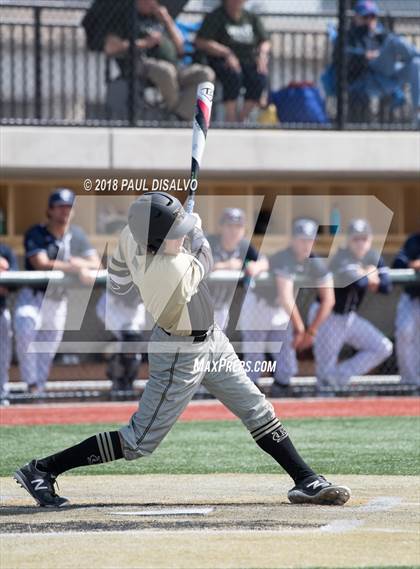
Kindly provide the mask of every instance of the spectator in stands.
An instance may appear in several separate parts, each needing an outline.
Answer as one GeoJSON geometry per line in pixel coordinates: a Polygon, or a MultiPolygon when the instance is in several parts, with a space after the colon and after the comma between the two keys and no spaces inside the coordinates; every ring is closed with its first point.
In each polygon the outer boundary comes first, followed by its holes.
{"type": "MultiPolygon", "coordinates": [[[[401,296],[398,306],[395,327],[396,348],[399,370],[401,375],[402,383],[418,387],[420,386],[420,283],[416,282],[405,287],[405,291],[401,296]]],[[[420,232],[410,236],[398,254],[393,264],[394,268],[402,269],[413,268],[418,274],[420,271],[420,232]]]]}
{"type": "Polygon", "coordinates": [[[209,62],[223,86],[223,98],[225,105],[225,120],[229,122],[244,121],[260,100],[267,83],[270,42],[259,17],[255,14],[244,9],[244,0],[223,0],[222,5],[206,16],[196,39],[196,47],[207,55],[209,62]],[[237,104],[242,86],[245,90],[245,99],[242,109],[238,112],[237,104]]]}
{"type": "Polygon", "coordinates": [[[399,88],[403,88],[407,83],[410,87],[414,120],[419,120],[420,104],[420,54],[415,48],[402,38],[386,30],[378,21],[377,17],[379,12],[377,4],[371,0],[359,0],[355,6],[353,21],[348,34],[348,77],[350,93],[355,97],[364,95],[368,97],[377,95],[384,96],[392,95],[399,88]]]}
{"type": "MultiPolygon", "coordinates": [[[[9,371],[12,353],[12,331],[10,310],[7,307],[6,302],[8,291],[6,287],[0,286],[0,377],[0,405],[8,405],[9,402],[7,397],[9,389],[8,383],[9,381],[9,371]]],[[[0,273],[10,270],[18,270],[18,266],[16,256],[10,247],[0,242],[0,273]]]]}
{"type": "MultiPolygon", "coordinates": [[[[245,212],[238,208],[225,208],[222,213],[220,220],[219,233],[208,237],[212,250],[214,262],[213,270],[239,271],[245,267],[249,275],[255,276],[259,272],[266,270],[268,266],[266,261],[258,259],[258,252],[245,237],[245,212]]],[[[229,311],[234,295],[237,283],[216,283],[211,285],[212,293],[215,306],[215,321],[222,329],[226,329],[229,317],[229,311]]]]}
{"type": "MultiPolygon", "coordinates": [[[[174,21],[165,7],[160,5],[157,0],[136,0],[136,19],[134,23],[135,43],[136,49],[135,58],[135,71],[137,75],[149,81],[159,89],[168,110],[183,120],[189,120],[193,118],[196,93],[198,84],[204,81],[214,81],[214,73],[211,68],[198,64],[187,66],[180,66],[177,61],[182,57],[184,50],[183,38],[174,21]]],[[[120,66],[123,76],[127,76],[129,72],[129,41],[133,24],[128,14],[124,21],[115,21],[106,38],[104,48],[107,55],[115,57],[120,66]]]]}
{"type": "MultiPolygon", "coordinates": [[[[47,286],[21,288],[16,298],[15,325],[16,349],[20,368],[21,380],[27,383],[29,392],[38,394],[44,390],[52,362],[60,344],[64,331],[67,312],[67,295],[64,286],[51,283],[47,286]],[[33,342],[41,343],[39,347],[33,346],[33,342]]],[[[25,271],[39,270],[44,271],[58,270],[76,275],[84,282],[90,282],[90,270],[99,268],[100,261],[96,252],[89,242],[83,230],[77,226],[70,225],[75,197],[74,193],[66,188],[59,188],[48,197],[47,222],[35,225],[26,232],[24,237],[25,257],[25,271]]]]}
{"type": "MultiPolygon", "coordinates": [[[[388,268],[379,252],[372,249],[373,233],[370,223],[364,219],[353,219],[348,226],[346,247],[339,249],[330,262],[330,269],[334,279],[335,304],[332,312],[319,328],[315,337],[314,350],[320,393],[328,392],[333,388],[347,387],[352,377],[366,374],[391,356],[393,349],[392,342],[368,320],[358,314],[362,301],[368,292],[376,294],[389,294],[392,288],[388,268]],[[346,359],[340,362],[340,353],[344,345],[348,345],[358,352],[346,359]]],[[[311,322],[318,303],[314,303],[309,312],[308,320],[311,322]]]]}

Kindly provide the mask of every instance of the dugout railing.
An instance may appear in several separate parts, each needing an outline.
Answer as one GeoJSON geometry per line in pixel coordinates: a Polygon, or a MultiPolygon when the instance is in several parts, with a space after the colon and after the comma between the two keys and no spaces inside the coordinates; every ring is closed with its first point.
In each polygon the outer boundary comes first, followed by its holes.
{"type": "MultiPolygon", "coordinates": [[[[109,97],[120,72],[113,59],[106,57],[100,44],[88,46],[85,31],[81,23],[91,2],[83,1],[41,0],[0,2],[0,114],[2,124],[13,125],[90,126],[154,126],[185,127],[189,124],[168,113],[163,113],[159,95],[153,87],[135,75],[136,52],[132,38],[127,61],[128,71],[114,97],[109,97]],[[116,118],[111,105],[115,97],[126,99],[124,115],[116,118]]],[[[272,47],[265,104],[270,103],[270,92],[274,96],[292,84],[298,87],[298,93],[281,93],[276,111],[256,109],[246,123],[227,123],[224,117],[220,82],[218,80],[213,127],[258,128],[366,129],[415,129],[419,126],[413,119],[408,88],[391,93],[353,97],[349,88],[348,59],[346,39],[352,16],[350,0],[339,0],[335,11],[316,13],[261,13],[272,47]],[[322,105],[326,104],[326,112],[312,109],[317,103],[309,84],[319,90],[322,105]],[[335,64],[333,79],[327,73],[334,58],[335,64]],[[307,97],[313,114],[307,112],[307,97]],[[300,88],[310,89],[304,94],[300,88]]],[[[403,36],[420,50],[419,16],[396,12],[383,14],[382,19],[386,27],[403,36]]],[[[190,10],[177,15],[177,19],[185,24],[200,24],[204,13],[190,10]]],[[[191,37],[184,40],[191,47],[191,37]]],[[[303,4],[297,1],[296,8],[302,8],[303,4]]]]}
{"type": "MultiPolygon", "coordinates": [[[[117,343],[115,338],[96,317],[96,304],[106,284],[106,271],[102,270],[97,276],[80,331],[70,330],[66,331],[48,382],[46,392],[34,396],[27,393],[25,384],[21,380],[15,355],[11,371],[11,392],[9,398],[11,402],[52,401],[62,401],[72,399],[92,400],[96,399],[109,400],[111,383],[106,377],[106,363],[117,343]],[[77,353],[74,347],[86,346],[77,353]]],[[[420,274],[410,270],[390,270],[393,289],[391,295],[380,295],[368,294],[359,312],[393,341],[396,310],[403,286],[417,282],[420,287],[420,274]]],[[[348,387],[331,389],[335,395],[350,396],[377,394],[390,395],[409,395],[417,393],[414,387],[401,385],[395,348],[393,354],[369,375],[354,378],[348,387]]],[[[59,271],[41,272],[11,271],[0,273],[0,285],[9,288],[8,305],[13,316],[16,293],[22,286],[44,286],[51,282],[65,285],[69,291],[78,291],[83,286],[76,277],[70,277],[59,271]]],[[[317,394],[313,354],[309,351],[300,355],[298,375],[292,380],[290,394],[297,397],[317,394]]],[[[243,274],[234,272],[219,271],[212,274],[209,280],[213,286],[237,281],[239,296],[231,304],[231,314],[234,318],[240,308],[243,274]]],[[[147,358],[131,391],[111,394],[114,399],[132,399],[141,394],[147,379],[147,358]]],[[[298,294],[297,303],[302,313],[305,317],[315,296],[314,290],[302,289],[298,294]]],[[[241,334],[234,325],[229,327],[227,332],[240,357],[244,358],[242,351],[241,334]]],[[[260,381],[261,388],[268,392],[272,382],[272,374],[264,373],[260,381]]],[[[257,278],[258,286],[269,287],[274,285],[272,277],[266,274],[257,278]]],[[[136,348],[146,354],[148,334],[146,330],[143,343],[136,344],[136,348]]],[[[207,397],[207,393],[203,390],[198,392],[198,397],[207,397]]],[[[345,347],[342,356],[350,355],[349,349],[345,347]]]]}

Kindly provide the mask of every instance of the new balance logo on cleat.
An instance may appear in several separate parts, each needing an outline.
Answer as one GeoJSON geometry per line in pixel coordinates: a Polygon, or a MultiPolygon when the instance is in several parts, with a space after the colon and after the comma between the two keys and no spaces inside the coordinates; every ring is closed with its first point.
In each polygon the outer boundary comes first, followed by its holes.
{"type": "Polygon", "coordinates": [[[44,479],[39,478],[31,481],[31,484],[34,485],[34,489],[35,491],[42,490],[48,490],[48,488],[45,484],[44,486],[44,479]]]}
{"type": "Polygon", "coordinates": [[[351,492],[349,488],[345,486],[336,485],[328,481],[322,476],[312,476],[298,484],[288,492],[288,497],[290,502],[296,504],[334,505],[343,505],[351,498],[351,492]]]}
{"type": "Polygon", "coordinates": [[[325,487],[330,485],[330,483],[321,481],[319,480],[314,480],[314,481],[308,484],[307,484],[306,488],[311,488],[311,487],[315,490],[319,487],[325,487]]]}

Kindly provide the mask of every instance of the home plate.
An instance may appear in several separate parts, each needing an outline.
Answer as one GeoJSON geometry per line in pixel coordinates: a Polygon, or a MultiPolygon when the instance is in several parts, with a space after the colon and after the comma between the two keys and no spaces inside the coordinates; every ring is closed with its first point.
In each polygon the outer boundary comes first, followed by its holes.
{"type": "Polygon", "coordinates": [[[207,515],[214,511],[214,507],[195,507],[193,508],[171,508],[147,509],[134,511],[116,512],[107,512],[108,515],[133,516],[166,516],[175,515],[179,516],[192,515],[207,515]]]}

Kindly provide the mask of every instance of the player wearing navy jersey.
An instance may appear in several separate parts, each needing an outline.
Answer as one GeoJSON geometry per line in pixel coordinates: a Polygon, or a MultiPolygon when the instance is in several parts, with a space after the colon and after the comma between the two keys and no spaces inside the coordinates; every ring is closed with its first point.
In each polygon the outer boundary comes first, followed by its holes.
{"type": "MultiPolygon", "coordinates": [[[[420,284],[419,282],[406,286],[398,304],[395,328],[396,349],[399,369],[403,383],[414,385],[420,388],[420,284]]],[[[420,233],[416,233],[409,237],[395,259],[393,267],[402,269],[411,268],[420,273],[420,233]]]]}
{"type": "MultiPolygon", "coordinates": [[[[393,347],[391,341],[366,319],[360,316],[357,312],[367,292],[389,294],[391,286],[388,269],[379,253],[371,249],[372,243],[372,230],[370,225],[365,219],[355,219],[349,224],[347,246],[337,252],[330,263],[330,269],[333,274],[335,291],[335,304],[332,313],[319,329],[315,340],[314,349],[320,390],[333,386],[344,387],[353,376],[363,375],[378,365],[391,355],[393,347]],[[358,353],[342,362],[339,362],[339,355],[344,344],[351,345],[358,353]]],[[[310,310],[315,310],[316,304],[310,310]]]]}
{"type": "MultiPolygon", "coordinates": [[[[220,220],[220,231],[218,235],[209,235],[208,240],[212,250],[214,262],[213,271],[239,271],[245,267],[248,274],[253,277],[260,272],[267,269],[267,262],[263,259],[259,259],[257,251],[245,236],[245,212],[238,208],[225,208],[222,213],[220,220]]],[[[222,329],[226,329],[229,319],[229,311],[237,286],[236,282],[222,284],[216,283],[211,285],[211,291],[215,307],[215,321],[222,329]]]]}
{"type": "MultiPolygon", "coordinates": [[[[18,293],[16,304],[15,318],[16,348],[22,381],[27,383],[29,391],[35,393],[43,391],[48,377],[51,364],[63,336],[67,311],[67,301],[65,289],[55,285],[49,288],[45,287],[32,288],[24,287],[18,293]],[[49,347],[47,353],[44,348],[38,352],[29,350],[32,342],[41,342],[49,347]]],[[[36,270],[48,271],[54,269],[78,275],[82,279],[89,279],[88,270],[99,267],[99,260],[96,252],[89,242],[83,230],[79,227],[70,225],[75,197],[73,192],[62,187],[49,196],[47,214],[48,220],[46,224],[39,224],[32,227],[27,231],[24,238],[25,256],[25,270],[36,270]]]]}
{"type": "Polygon", "coordinates": [[[318,330],[330,313],[334,302],[332,286],[332,280],[325,262],[320,257],[315,257],[312,251],[318,229],[317,223],[310,219],[301,218],[294,222],[292,230],[292,239],[289,247],[273,255],[269,260],[270,270],[275,277],[277,289],[276,310],[277,314],[274,327],[271,335],[276,341],[282,342],[281,350],[275,355],[276,365],[275,379],[271,391],[271,397],[279,397],[290,393],[290,380],[298,372],[297,352],[311,347],[318,330]],[[320,300],[310,326],[306,328],[304,320],[296,304],[296,286],[297,282],[300,288],[317,288],[320,300]]]}
{"type": "MultiPolygon", "coordinates": [[[[11,315],[6,303],[8,291],[6,287],[0,286],[0,344],[1,348],[0,353],[0,405],[7,405],[8,401],[7,397],[8,393],[9,370],[11,361],[12,349],[12,336],[11,315]]],[[[18,270],[18,266],[16,256],[10,247],[0,242],[0,272],[11,270],[18,270]]]]}

